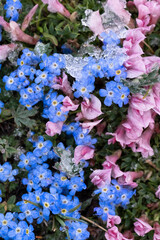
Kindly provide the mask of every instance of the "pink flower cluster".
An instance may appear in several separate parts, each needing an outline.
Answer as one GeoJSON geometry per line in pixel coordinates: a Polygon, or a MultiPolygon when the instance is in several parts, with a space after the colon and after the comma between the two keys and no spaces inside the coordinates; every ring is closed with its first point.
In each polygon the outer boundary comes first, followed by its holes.
{"type": "Polygon", "coordinates": [[[138,219],[137,217],[136,220],[137,220],[134,224],[134,231],[138,234],[136,235],[142,236],[146,236],[144,235],[152,230],[154,229],[149,225],[148,221],[149,220],[145,218],[147,217],[142,217],[138,219]]]}
{"type": "Polygon", "coordinates": [[[132,235],[131,231],[126,231],[124,234],[120,233],[118,229],[115,225],[116,224],[120,224],[121,222],[121,218],[118,216],[116,216],[108,215],[107,224],[107,228],[109,228],[107,232],[105,234],[105,238],[108,240],[134,240],[133,233],[132,235]]]}
{"type": "Polygon", "coordinates": [[[126,231],[124,234],[120,233],[118,229],[115,225],[116,224],[120,224],[121,222],[121,218],[118,216],[113,216],[108,214],[107,224],[107,228],[109,228],[108,230],[105,234],[105,238],[108,240],[134,240],[134,239],[133,235],[131,231],[126,231]]]}
{"type": "Polygon", "coordinates": [[[137,8],[138,10],[138,18],[136,20],[137,25],[141,30],[144,33],[150,32],[155,26],[160,17],[160,2],[155,0],[151,1],[145,0],[134,0],[133,3],[137,8]]]}
{"type": "Polygon", "coordinates": [[[156,197],[160,199],[160,185],[159,185],[157,190],[155,194],[156,194],[156,197]]]}
{"type": "Polygon", "coordinates": [[[10,21],[9,23],[6,22],[2,16],[0,16],[0,25],[2,25],[5,31],[9,33],[10,33],[12,41],[17,41],[24,42],[29,44],[34,45],[37,43],[38,39],[35,38],[30,36],[31,35],[26,34],[23,32],[28,26],[32,18],[35,13],[38,6],[38,4],[32,8],[25,18],[22,24],[22,25],[21,29],[18,24],[14,21],[10,21]]]}
{"type": "Polygon", "coordinates": [[[131,232],[129,231],[123,234],[119,232],[118,228],[115,226],[111,228],[105,233],[105,238],[108,240],[134,240],[134,238],[131,232]]]}
{"type": "Polygon", "coordinates": [[[68,10],[57,0],[43,0],[41,1],[45,4],[48,4],[48,11],[53,12],[51,13],[55,13],[57,12],[63,15],[68,18],[70,17],[70,14],[68,10]]]}
{"type": "MultiPolygon", "coordinates": [[[[12,21],[9,22],[11,23],[7,23],[1,15],[0,18],[0,25],[3,26],[4,30],[9,33],[10,33],[12,41],[19,41],[24,42],[29,44],[34,45],[37,43],[38,39],[35,38],[30,36],[29,35],[24,33],[23,31],[25,31],[29,24],[38,7],[38,4],[32,8],[25,18],[20,29],[19,25],[16,22],[12,21]]],[[[0,61],[5,61],[7,57],[10,52],[15,50],[16,49],[17,45],[13,43],[9,44],[3,45],[0,46],[0,61]]]]}
{"type": "Polygon", "coordinates": [[[138,235],[144,237],[142,236],[146,236],[144,235],[152,230],[154,230],[154,233],[153,240],[159,240],[160,238],[160,224],[159,226],[158,222],[155,222],[153,227],[153,229],[150,225],[148,220],[146,216],[142,216],[142,217],[138,219],[137,217],[136,220],[137,220],[134,224],[134,230],[137,234],[138,235]]]}
{"type": "Polygon", "coordinates": [[[96,170],[90,175],[91,181],[91,182],[99,188],[103,187],[107,184],[110,184],[111,180],[111,177],[116,178],[118,179],[119,184],[126,186],[129,186],[133,188],[137,187],[137,183],[136,183],[133,181],[134,179],[142,177],[143,173],[142,171],[138,172],[122,172],[119,167],[116,163],[116,161],[120,158],[121,154],[121,150],[117,150],[113,155],[107,156],[106,157],[106,161],[104,161],[102,170],[100,169],[96,170]]]}
{"type": "Polygon", "coordinates": [[[134,152],[141,152],[142,156],[146,158],[153,155],[154,154],[153,150],[150,145],[150,140],[154,131],[154,125],[155,127],[154,120],[156,114],[160,114],[160,83],[156,83],[153,88],[149,91],[148,96],[144,97],[140,94],[133,95],[131,98],[130,103],[128,110],[128,114],[126,120],[125,120],[120,124],[115,133],[111,134],[112,133],[107,133],[105,134],[110,134],[114,136],[112,139],[109,139],[109,144],[113,143],[113,145],[116,141],[120,143],[123,148],[127,146],[131,147],[134,152]]]}
{"type": "Polygon", "coordinates": [[[146,74],[152,71],[153,67],[157,65],[160,66],[160,58],[155,56],[146,57],[142,57],[143,51],[140,44],[142,44],[143,40],[145,39],[145,35],[142,33],[141,28],[134,28],[136,29],[131,29],[127,31],[127,35],[125,40],[123,42],[123,47],[128,57],[124,64],[127,70],[127,77],[130,78],[134,78],[139,76],[143,74],[146,74]]]}

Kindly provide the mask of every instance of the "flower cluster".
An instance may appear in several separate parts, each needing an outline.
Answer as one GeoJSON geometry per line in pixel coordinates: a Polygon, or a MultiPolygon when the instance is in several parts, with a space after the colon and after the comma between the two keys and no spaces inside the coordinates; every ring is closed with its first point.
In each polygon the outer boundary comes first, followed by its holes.
{"type": "Polygon", "coordinates": [[[112,101],[122,107],[123,103],[126,104],[128,103],[128,96],[130,92],[128,88],[121,83],[121,79],[125,79],[127,77],[127,73],[125,68],[123,65],[123,59],[124,57],[122,53],[116,56],[116,59],[113,55],[111,48],[115,48],[119,53],[121,48],[117,45],[121,42],[120,41],[117,36],[114,32],[110,31],[108,34],[104,33],[104,32],[100,35],[104,44],[102,48],[103,50],[102,56],[98,60],[92,57],[89,57],[88,62],[83,68],[81,74],[81,78],[75,81],[72,86],[75,91],[73,95],[77,98],[81,97],[85,98],[90,98],[90,93],[94,92],[95,86],[95,78],[108,78],[106,79],[114,78],[114,81],[106,82],[106,90],[100,89],[99,93],[101,97],[106,97],[104,102],[106,106],[111,106],[112,101]]]}
{"type": "Polygon", "coordinates": [[[18,173],[18,169],[16,169],[12,170],[12,165],[8,162],[4,163],[2,166],[0,163],[0,181],[2,182],[6,182],[8,180],[10,182],[16,181],[15,180],[14,175],[15,177],[18,173]]]}
{"type": "Polygon", "coordinates": [[[35,238],[35,236],[33,232],[33,226],[29,224],[29,226],[26,221],[15,221],[15,215],[9,212],[8,211],[5,215],[1,214],[0,215],[0,237],[2,237],[4,239],[17,239],[34,240],[35,238]]]}
{"type": "Polygon", "coordinates": [[[9,17],[11,21],[15,21],[15,22],[17,21],[19,17],[19,12],[17,11],[22,9],[22,5],[20,1],[18,0],[7,0],[5,6],[4,4],[4,8],[6,11],[6,16],[8,19],[9,17]]]}
{"type": "MultiPolygon", "coordinates": [[[[48,221],[51,214],[57,214],[78,219],[80,218],[80,204],[79,199],[75,196],[76,192],[80,192],[84,189],[86,189],[86,186],[84,182],[83,172],[80,173],[80,176],[75,176],[69,179],[67,177],[65,173],[55,173],[52,176],[52,171],[48,167],[50,166],[45,162],[49,159],[57,159],[58,157],[51,148],[53,147],[52,142],[48,140],[44,142],[44,139],[41,135],[37,140],[33,141],[31,137],[29,140],[33,143],[34,148],[33,152],[29,152],[20,156],[20,161],[18,165],[21,168],[25,168],[28,172],[28,178],[23,178],[22,183],[27,186],[26,190],[28,191],[28,194],[22,194],[22,200],[16,204],[20,207],[21,212],[16,216],[19,223],[25,220],[31,225],[36,218],[38,225],[44,220],[48,221]],[[43,191],[44,188],[49,188],[49,192],[43,191]],[[75,207],[76,210],[72,211],[75,207]]],[[[89,234],[86,230],[87,225],[76,222],[74,228],[72,223],[69,228],[69,225],[67,221],[66,225],[69,230],[69,235],[74,238],[77,229],[76,226],[80,226],[77,228],[83,230],[78,230],[79,239],[86,239],[85,234],[88,238],[89,234]],[[81,237],[83,232],[85,238],[80,238],[81,237]]],[[[63,144],[60,143],[56,146],[64,148],[63,144]]],[[[22,233],[24,229],[23,227],[22,233]]]]}
{"type": "MultiPolygon", "coordinates": [[[[6,100],[11,94],[2,91],[6,105],[10,108],[3,111],[0,130],[5,131],[6,120],[12,121],[11,128],[14,128],[13,119],[21,131],[21,124],[30,127],[24,119],[19,116],[16,110],[18,103],[26,107],[25,113],[34,112],[33,108],[37,103],[40,118],[35,125],[35,133],[31,132],[25,149],[19,156],[19,160],[13,161],[8,154],[0,166],[0,206],[0,238],[7,240],[32,240],[36,239],[34,228],[37,224],[50,224],[54,218],[57,231],[65,232],[68,238],[72,240],[87,240],[92,230],[83,220],[88,220],[80,214],[86,204],[94,197],[99,200],[99,205],[94,208],[95,215],[101,218],[106,226],[105,235],[106,240],[134,240],[133,234],[129,231],[121,234],[115,224],[121,224],[121,217],[116,215],[118,207],[126,209],[136,191],[135,189],[138,185],[134,180],[143,176],[143,171],[132,172],[127,169],[132,159],[123,151],[121,166],[116,163],[121,156],[122,150],[113,151],[118,147],[107,146],[107,137],[103,137],[103,131],[113,129],[122,117],[126,109],[122,109],[115,120],[114,115],[117,109],[129,103],[127,118],[120,125],[115,133],[105,133],[114,137],[108,143],[119,142],[123,148],[127,146],[131,147],[134,152],[141,152],[144,157],[153,156],[153,150],[149,143],[155,127],[155,116],[160,113],[159,79],[141,86],[148,92],[143,97],[140,93],[130,94],[132,83],[131,79],[151,72],[155,65],[160,67],[160,58],[155,56],[143,57],[143,43],[147,46],[150,39],[145,43],[145,34],[153,30],[160,16],[160,0],[135,0],[131,1],[109,0],[102,4],[103,12],[101,16],[99,11],[86,10],[86,19],[82,19],[82,26],[78,21],[84,10],[83,4],[69,4],[65,1],[66,6],[69,11],[57,0],[40,0],[29,12],[22,22],[17,23],[22,7],[20,0],[6,0],[6,4],[2,1],[9,22],[5,21],[4,17],[0,15],[0,42],[2,38],[2,27],[14,43],[0,45],[0,66],[3,75],[3,61],[14,58],[14,67],[9,62],[9,75],[2,76],[6,91],[15,91],[13,96],[20,96],[19,100],[9,104],[6,100]],[[97,187],[92,196],[82,206],[83,196],[82,191],[87,189],[89,195],[90,192],[85,183],[91,170],[90,181],[97,187]],[[126,8],[125,2],[129,6],[136,6],[138,10],[138,17],[134,22],[138,27],[134,28],[130,14],[126,8]],[[16,189],[12,190],[13,181],[20,183],[21,196],[11,196],[16,189]],[[87,40],[87,31],[83,33],[83,25],[88,26],[95,35],[87,40]],[[30,24],[30,29],[37,29],[33,37],[24,32],[30,24]],[[93,168],[100,165],[104,156],[105,160],[99,170],[88,168],[89,162],[93,168]],[[36,48],[26,48],[15,41],[33,45],[36,48]],[[46,136],[36,132],[41,128],[42,132],[46,124],[46,136]],[[47,8],[50,13],[59,13],[55,22],[53,14],[46,14],[47,8]],[[30,23],[39,6],[38,16],[30,23]],[[8,54],[16,49],[15,57],[8,54]],[[49,39],[53,44],[45,44],[49,39]],[[64,35],[68,38],[63,41],[64,35]],[[82,47],[78,45],[83,42],[82,47]],[[59,140],[57,134],[61,135],[59,140]],[[13,168],[9,162],[13,163],[13,168]],[[86,175],[84,171],[87,167],[86,175]],[[14,199],[14,204],[10,203],[14,199]],[[73,36],[70,30],[73,30],[73,36]],[[107,155],[111,151],[111,155],[107,155]]],[[[160,231],[160,225],[152,220],[152,227],[149,220],[142,216],[135,221],[134,230],[139,236],[143,236],[154,229],[154,240],[159,239],[160,231]]],[[[88,1],[88,6],[100,6],[100,1],[88,1]]],[[[21,144],[22,137],[26,134],[26,128],[21,136],[17,135],[14,139],[21,144]]],[[[146,172],[145,184],[152,177],[146,172]]],[[[156,192],[156,197],[160,199],[160,185],[156,192]]],[[[157,170],[156,164],[146,160],[150,165],[157,170]]],[[[131,168],[141,169],[138,163],[131,168]]],[[[6,152],[12,152],[12,148],[6,147],[6,152]]],[[[4,105],[0,100],[0,113],[4,105]]],[[[121,229],[126,225],[123,218],[121,229]]],[[[49,227],[45,229],[46,234],[50,231],[49,227]]],[[[153,50],[149,46],[147,54],[153,50]]],[[[5,32],[3,42],[7,41],[5,32]]],[[[136,83],[140,83],[142,79],[137,79],[136,83]]],[[[149,207],[149,198],[145,198],[149,207]]],[[[153,178],[152,187],[156,186],[153,178]]],[[[133,162],[137,156],[133,154],[133,162]]],[[[138,189],[137,193],[143,192],[138,189]]],[[[87,221],[92,223],[92,219],[87,221]]],[[[8,128],[10,132],[10,123],[8,128]]]]}
{"type": "MultiPolygon", "coordinates": [[[[44,220],[48,221],[51,214],[57,215],[58,214],[76,219],[80,219],[80,203],[78,197],[75,196],[76,192],[80,192],[87,187],[84,182],[83,172],[80,173],[80,176],[75,176],[68,179],[65,173],[55,173],[52,176],[52,171],[48,169],[49,165],[44,162],[49,159],[58,158],[58,157],[51,148],[53,147],[52,142],[48,140],[44,142],[44,138],[41,136],[36,140],[29,139],[33,144],[34,148],[33,152],[29,152],[26,154],[21,154],[18,166],[28,172],[28,178],[23,178],[22,183],[27,186],[28,193],[22,195],[22,201],[16,203],[19,206],[21,213],[17,214],[13,214],[7,211],[6,215],[0,214],[0,234],[5,239],[24,239],[28,240],[35,239],[35,236],[33,232],[34,229],[32,225],[31,225],[35,219],[39,225],[44,220]],[[48,187],[48,193],[46,191],[48,187]]],[[[87,231],[87,224],[74,221],[70,225],[67,220],[66,225],[67,230],[72,240],[78,234],[79,239],[85,239],[90,235],[87,231]]],[[[18,174],[18,170],[13,170],[10,164],[7,162],[0,166],[0,181],[15,181],[14,176],[18,174]]],[[[58,146],[64,147],[61,142],[58,146]]]]}
{"type": "Polygon", "coordinates": [[[21,57],[16,61],[19,66],[16,70],[11,73],[9,77],[4,75],[3,80],[5,82],[5,86],[6,90],[10,90],[19,92],[21,97],[19,102],[23,105],[30,109],[31,109],[33,105],[44,99],[44,103],[49,105],[50,107],[53,106],[52,102],[47,101],[46,103],[44,95],[44,86],[53,87],[55,82],[54,80],[57,75],[60,75],[61,70],[65,65],[63,57],[56,53],[49,57],[45,54],[40,57],[33,52],[28,49],[24,49],[21,57]]]}
{"type": "Polygon", "coordinates": [[[66,227],[69,228],[69,235],[71,240],[82,240],[82,239],[84,240],[89,238],[89,232],[87,230],[88,225],[86,223],[78,222],[70,221],[66,221],[66,227]]]}
{"type": "Polygon", "coordinates": [[[99,217],[104,221],[107,221],[108,217],[108,215],[116,215],[115,213],[115,209],[116,205],[119,205],[123,207],[124,208],[126,208],[126,205],[129,204],[129,201],[131,197],[135,194],[135,189],[134,191],[130,188],[129,187],[125,187],[119,184],[116,180],[112,180],[112,184],[104,186],[103,188],[100,188],[94,191],[94,194],[100,194],[99,197],[99,203],[100,207],[98,207],[94,208],[94,210],[99,217]]]}

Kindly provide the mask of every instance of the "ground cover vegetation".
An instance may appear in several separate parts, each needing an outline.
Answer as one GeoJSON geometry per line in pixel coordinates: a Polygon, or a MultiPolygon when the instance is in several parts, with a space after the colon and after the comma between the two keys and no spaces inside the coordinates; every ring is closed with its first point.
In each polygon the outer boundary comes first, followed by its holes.
{"type": "Polygon", "coordinates": [[[0,239],[30,240],[34,239],[59,240],[69,239],[73,240],[98,239],[117,240],[160,239],[160,131],[159,127],[160,111],[160,22],[160,0],[135,0],[131,1],[119,0],[98,1],[94,0],[66,0],[62,1],[54,0],[1,0],[0,6],[0,160],[0,239]]]}

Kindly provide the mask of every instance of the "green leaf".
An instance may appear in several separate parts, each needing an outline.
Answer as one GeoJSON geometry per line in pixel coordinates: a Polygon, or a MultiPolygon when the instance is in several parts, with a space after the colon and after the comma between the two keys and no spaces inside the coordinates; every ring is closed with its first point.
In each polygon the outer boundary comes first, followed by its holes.
{"type": "Polygon", "coordinates": [[[26,106],[19,105],[16,111],[14,110],[13,109],[12,114],[14,118],[14,120],[17,126],[20,127],[23,125],[27,126],[28,128],[32,128],[36,125],[36,121],[35,120],[30,118],[31,117],[35,116],[37,113],[38,112],[37,109],[33,108],[34,109],[28,110],[24,107],[26,106]]]}
{"type": "Polygon", "coordinates": [[[81,210],[85,210],[87,207],[91,205],[92,199],[93,198],[90,198],[88,199],[82,203],[81,208],[81,210]]]}
{"type": "Polygon", "coordinates": [[[12,211],[12,210],[15,206],[15,204],[10,204],[8,205],[7,206],[7,210],[12,211]]]}
{"type": "Polygon", "coordinates": [[[14,204],[16,201],[16,196],[14,195],[10,197],[7,202],[7,205],[12,204],[14,204]]]}
{"type": "Polygon", "coordinates": [[[44,34],[43,32],[43,35],[45,39],[50,41],[56,46],[58,46],[58,41],[55,36],[49,34],[45,32],[44,34]]]}
{"type": "Polygon", "coordinates": [[[80,204],[73,208],[69,210],[69,212],[73,212],[80,208],[82,204],[81,202],[80,204]]]}
{"type": "Polygon", "coordinates": [[[18,188],[18,183],[14,182],[10,182],[12,183],[9,183],[9,191],[11,192],[15,190],[16,190],[17,186],[18,188]]]}
{"type": "Polygon", "coordinates": [[[1,207],[0,205],[0,213],[4,214],[5,212],[4,206],[1,207]]]}
{"type": "Polygon", "coordinates": [[[160,73],[159,66],[155,66],[153,70],[148,74],[144,74],[139,77],[132,80],[127,81],[129,80],[122,79],[122,81],[126,87],[127,86],[130,90],[130,92],[135,94],[136,93],[140,93],[144,95],[144,96],[148,94],[145,87],[148,86],[153,86],[155,83],[160,82],[160,73]]]}
{"type": "Polygon", "coordinates": [[[17,149],[16,149],[13,147],[7,147],[6,150],[9,154],[12,154],[17,153],[17,149]]]}

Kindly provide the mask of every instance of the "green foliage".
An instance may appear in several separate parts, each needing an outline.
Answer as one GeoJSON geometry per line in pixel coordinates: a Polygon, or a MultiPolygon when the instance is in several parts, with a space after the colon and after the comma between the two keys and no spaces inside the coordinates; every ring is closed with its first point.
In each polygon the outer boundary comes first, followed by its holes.
{"type": "Polygon", "coordinates": [[[23,106],[21,105],[20,104],[16,110],[14,108],[12,111],[12,115],[14,118],[14,120],[17,126],[20,127],[22,126],[22,124],[26,126],[27,127],[32,129],[36,124],[36,120],[35,119],[31,119],[31,117],[35,116],[38,112],[36,108],[30,109],[32,110],[28,110],[23,106]]]}
{"type": "Polygon", "coordinates": [[[140,93],[144,95],[144,96],[148,94],[146,87],[150,86],[151,88],[155,83],[160,82],[160,70],[158,66],[155,66],[155,70],[154,68],[153,71],[148,74],[144,74],[139,77],[129,81],[127,80],[123,80],[123,82],[125,85],[125,86],[129,87],[131,93],[136,94],[136,93],[140,93]]]}
{"type": "Polygon", "coordinates": [[[17,153],[17,149],[14,147],[10,146],[10,145],[7,139],[3,138],[0,138],[0,151],[3,155],[3,157],[4,161],[8,161],[6,160],[11,157],[13,154],[17,153]]]}
{"type": "Polygon", "coordinates": [[[70,147],[68,150],[61,149],[63,148],[54,147],[54,151],[60,158],[60,162],[57,162],[55,165],[55,166],[58,170],[66,173],[68,177],[72,177],[80,174],[78,173],[80,172],[83,170],[84,164],[84,163],[75,164],[73,160],[74,154],[73,148],[70,147]]]}

